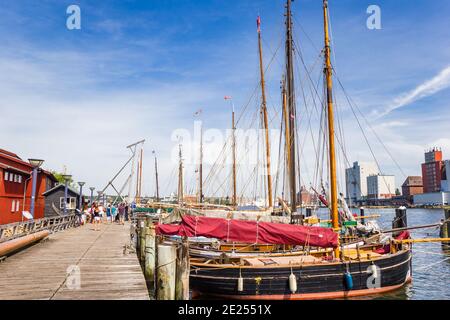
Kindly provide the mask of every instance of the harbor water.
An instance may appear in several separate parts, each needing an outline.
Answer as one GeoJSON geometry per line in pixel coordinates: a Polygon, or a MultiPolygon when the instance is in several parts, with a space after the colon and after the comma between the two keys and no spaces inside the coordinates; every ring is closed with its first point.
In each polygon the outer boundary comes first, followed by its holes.
{"type": "MultiPolygon", "coordinates": [[[[395,292],[361,299],[388,299],[411,300],[450,300],[450,245],[446,245],[439,243],[415,243],[413,246],[413,267],[412,274],[413,282],[401,289],[395,292]]],[[[439,223],[444,217],[444,210],[436,209],[407,209],[407,216],[408,226],[426,225],[430,224],[439,223]]],[[[395,209],[371,209],[367,208],[364,215],[381,215],[376,220],[382,229],[392,229],[392,221],[395,216],[395,209]]],[[[412,230],[411,233],[412,238],[439,238],[439,227],[426,229],[412,230]]],[[[320,210],[318,215],[322,218],[326,218],[326,213],[320,210]]],[[[354,208],[354,212],[359,214],[359,210],[354,208]]]]}

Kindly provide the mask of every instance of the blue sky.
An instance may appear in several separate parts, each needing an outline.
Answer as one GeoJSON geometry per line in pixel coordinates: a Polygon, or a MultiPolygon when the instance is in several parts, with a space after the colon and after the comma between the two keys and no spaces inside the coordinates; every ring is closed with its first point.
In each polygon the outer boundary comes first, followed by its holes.
{"type": "MultiPolygon", "coordinates": [[[[127,157],[126,145],[142,138],[147,138],[144,193],[154,194],[150,150],[157,150],[160,158],[162,177],[169,177],[175,166],[170,157],[176,144],[171,134],[175,128],[193,129],[193,112],[201,108],[205,127],[224,129],[229,125],[229,105],[222,98],[231,94],[238,111],[249,99],[258,80],[257,42],[255,20],[261,14],[266,64],[283,40],[283,1],[256,0],[164,1],[91,1],[20,1],[2,1],[0,12],[0,78],[1,146],[25,157],[43,157],[47,168],[61,170],[64,164],[76,178],[98,187],[106,183],[127,157]],[[66,7],[75,3],[81,7],[81,30],[67,30],[66,25],[66,7]]],[[[424,149],[434,145],[443,147],[446,157],[450,159],[450,89],[450,75],[445,72],[450,65],[450,25],[447,15],[450,5],[446,0],[425,1],[385,0],[330,0],[330,7],[336,70],[347,91],[363,112],[407,175],[419,175],[424,149]],[[366,28],[367,7],[372,4],[380,5],[382,15],[382,30],[370,30],[366,28]]],[[[307,65],[313,64],[322,45],[322,23],[321,0],[296,0],[293,5],[297,38],[307,65]]],[[[372,160],[347,106],[341,103],[349,161],[372,160]]],[[[269,103],[273,109],[279,108],[279,90],[283,61],[282,47],[267,72],[269,103]]],[[[383,172],[396,174],[399,186],[404,177],[378,143],[374,143],[373,148],[378,156],[383,172]]]]}

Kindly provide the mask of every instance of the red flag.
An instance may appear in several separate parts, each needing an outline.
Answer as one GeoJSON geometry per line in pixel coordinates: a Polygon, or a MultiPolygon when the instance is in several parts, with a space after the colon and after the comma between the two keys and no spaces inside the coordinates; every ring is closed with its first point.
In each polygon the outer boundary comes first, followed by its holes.
{"type": "Polygon", "coordinates": [[[230,100],[233,98],[230,96],[225,96],[224,99],[226,100],[230,100]]]}
{"type": "Polygon", "coordinates": [[[259,15],[257,18],[257,28],[258,34],[261,30],[260,28],[261,22],[260,16],[259,15]]]}

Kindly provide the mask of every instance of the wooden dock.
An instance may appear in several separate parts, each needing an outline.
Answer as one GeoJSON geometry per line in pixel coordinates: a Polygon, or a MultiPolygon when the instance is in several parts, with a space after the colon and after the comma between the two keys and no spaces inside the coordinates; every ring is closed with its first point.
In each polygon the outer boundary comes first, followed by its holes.
{"type": "Polygon", "coordinates": [[[100,231],[93,231],[93,225],[89,224],[78,228],[66,230],[52,235],[46,240],[9,257],[4,261],[0,263],[0,300],[35,299],[77,300],[81,299],[96,300],[124,299],[129,300],[148,300],[149,296],[144,276],[136,254],[129,250],[130,236],[130,225],[100,224],[100,231]]]}

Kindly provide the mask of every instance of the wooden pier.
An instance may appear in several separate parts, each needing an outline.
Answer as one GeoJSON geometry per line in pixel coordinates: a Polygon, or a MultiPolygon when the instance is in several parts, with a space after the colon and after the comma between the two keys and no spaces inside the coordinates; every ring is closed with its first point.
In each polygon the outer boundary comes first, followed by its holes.
{"type": "Polygon", "coordinates": [[[130,225],[100,224],[100,231],[93,231],[93,225],[89,224],[78,228],[70,229],[51,235],[48,239],[9,257],[0,264],[0,300],[32,299],[57,300],[77,300],[81,299],[96,300],[124,299],[129,300],[148,300],[149,296],[145,279],[136,254],[130,250],[130,225]]]}

